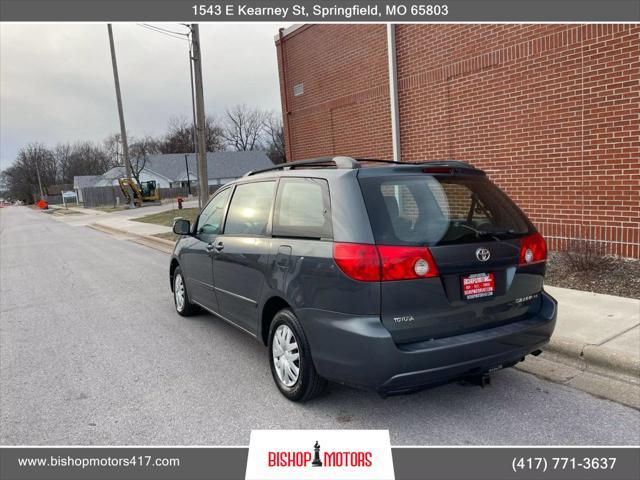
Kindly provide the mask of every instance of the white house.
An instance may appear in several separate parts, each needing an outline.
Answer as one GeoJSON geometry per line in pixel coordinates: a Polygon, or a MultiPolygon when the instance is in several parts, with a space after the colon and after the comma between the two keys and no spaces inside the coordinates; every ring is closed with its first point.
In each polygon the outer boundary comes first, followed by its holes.
{"type": "MultiPolygon", "coordinates": [[[[224,184],[242,176],[249,171],[270,167],[274,165],[264,151],[244,151],[240,152],[220,151],[220,152],[207,152],[207,163],[208,185],[215,185],[224,184]]],[[[187,154],[162,154],[149,156],[146,164],[149,169],[171,179],[171,186],[186,186],[188,180],[193,185],[198,184],[197,156],[193,153],[187,154]]]]}
{"type": "MultiPolygon", "coordinates": [[[[194,153],[186,154],[166,154],[150,155],[139,177],[142,182],[154,180],[159,188],[187,186],[189,181],[193,187],[198,183],[197,159],[194,153]]],[[[264,151],[254,151],[232,152],[207,152],[207,163],[208,185],[215,185],[224,184],[242,176],[249,171],[267,168],[274,165],[264,151]]],[[[74,188],[78,196],[78,201],[82,202],[82,189],[93,187],[118,186],[118,179],[126,177],[126,173],[123,165],[111,169],[102,175],[80,176],[74,177],[74,188]]]]}

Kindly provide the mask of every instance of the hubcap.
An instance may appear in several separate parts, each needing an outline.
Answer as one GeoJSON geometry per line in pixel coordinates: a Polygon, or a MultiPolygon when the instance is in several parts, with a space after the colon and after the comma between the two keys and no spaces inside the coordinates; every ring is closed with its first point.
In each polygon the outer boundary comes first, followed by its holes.
{"type": "Polygon", "coordinates": [[[179,273],[175,278],[174,283],[174,293],[176,305],[177,310],[181,312],[184,308],[185,300],[185,291],[182,277],[179,273]]]}
{"type": "Polygon", "coordinates": [[[272,352],[275,370],[279,379],[285,386],[290,387],[294,385],[298,378],[300,365],[298,345],[295,337],[291,329],[286,325],[280,325],[275,332],[272,344],[272,352]]]}

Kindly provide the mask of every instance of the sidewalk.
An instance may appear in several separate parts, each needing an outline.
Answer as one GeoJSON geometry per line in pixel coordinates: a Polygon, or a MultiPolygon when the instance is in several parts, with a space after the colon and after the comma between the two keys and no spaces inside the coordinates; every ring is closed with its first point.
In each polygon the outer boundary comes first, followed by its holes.
{"type": "MultiPolygon", "coordinates": [[[[77,212],[77,214],[55,215],[51,217],[72,226],[86,226],[109,234],[121,239],[130,240],[170,254],[174,246],[173,241],[157,237],[155,235],[171,232],[171,228],[167,226],[134,221],[138,218],[177,208],[177,204],[173,202],[167,202],[160,205],[155,205],[132,209],[126,209],[108,212],[80,207],[69,207],[69,211],[77,212]]],[[[198,199],[183,202],[183,208],[194,208],[198,206],[198,199]]],[[[57,206],[53,209],[63,208],[57,206]]]]}
{"type": "MultiPolygon", "coordinates": [[[[134,221],[138,218],[177,208],[176,202],[169,202],[161,205],[150,206],[133,209],[117,211],[102,217],[93,223],[93,226],[100,227],[112,230],[125,232],[132,235],[139,236],[152,236],[163,233],[168,233],[172,231],[171,227],[156,224],[134,221]]],[[[194,208],[198,206],[198,200],[191,200],[183,203],[183,208],[194,208]]],[[[170,245],[173,246],[173,241],[170,245]]]]}
{"type": "MultiPolygon", "coordinates": [[[[57,216],[53,218],[75,226],[89,226],[93,225],[134,235],[150,236],[171,231],[171,227],[134,221],[134,219],[177,208],[177,203],[168,202],[161,205],[144,206],[139,208],[118,210],[110,212],[80,207],[69,207],[68,209],[79,213],[76,215],[57,216]]],[[[198,206],[198,199],[187,201],[183,203],[183,208],[194,208],[198,206]]],[[[60,205],[53,208],[63,208],[60,205]]]]}
{"type": "Polygon", "coordinates": [[[559,301],[558,320],[552,344],[548,347],[553,351],[570,356],[576,356],[600,365],[622,370],[633,375],[640,374],[640,300],[547,286],[546,290],[559,301]]]}
{"type": "MultiPolygon", "coordinates": [[[[150,236],[162,233],[171,232],[171,228],[163,225],[140,222],[132,220],[140,216],[123,216],[109,215],[108,217],[102,218],[92,224],[99,227],[105,227],[110,229],[122,231],[130,234],[137,235],[150,236]]],[[[157,213],[158,211],[154,212],[150,212],[147,214],[157,213]]]]}

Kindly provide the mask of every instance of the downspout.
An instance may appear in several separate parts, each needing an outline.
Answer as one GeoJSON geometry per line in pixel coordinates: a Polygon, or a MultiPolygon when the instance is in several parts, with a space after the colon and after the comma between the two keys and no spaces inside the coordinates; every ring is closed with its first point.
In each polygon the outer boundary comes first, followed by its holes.
{"type": "Polygon", "coordinates": [[[393,161],[398,162],[401,160],[401,145],[400,134],[398,93],[397,70],[396,51],[395,28],[395,24],[387,24],[387,37],[389,72],[389,87],[391,114],[392,145],[393,155],[393,161]]]}
{"type": "Polygon", "coordinates": [[[284,110],[284,121],[285,145],[285,150],[286,156],[285,161],[292,161],[292,148],[290,140],[289,117],[290,115],[288,99],[288,87],[286,75],[286,66],[284,46],[284,28],[279,28],[279,46],[282,71],[283,94],[284,110]]]}

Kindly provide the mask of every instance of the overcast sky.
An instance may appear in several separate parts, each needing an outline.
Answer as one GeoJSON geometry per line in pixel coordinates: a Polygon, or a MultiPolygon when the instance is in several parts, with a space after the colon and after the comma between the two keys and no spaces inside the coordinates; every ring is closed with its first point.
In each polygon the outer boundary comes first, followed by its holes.
{"type": "MultiPolygon", "coordinates": [[[[119,130],[113,78],[106,24],[2,24],[0,30],[0,170],[11,164],[19,147],[34,140],[53,146],[58,142],[83,140],[102,141],[106,136],[119,130]]],[[[185,116],[192,119],[187,42],[148,30],[136,24],[114,24],[114,34],[127,131],[132,135],[157,135],[163,133],[171,116],[185,116]]],[[[273,38],[281,24],[212,24],[201,24],[205,110],[207,114],[220,115],[226,106],[242,103],[280,112],[276,51],[273,38]]],[[[186,28],[178,24],[153,24],[163,28],[186,32],[186,28]]]]}

